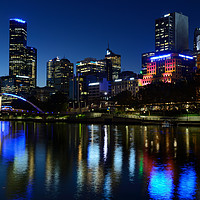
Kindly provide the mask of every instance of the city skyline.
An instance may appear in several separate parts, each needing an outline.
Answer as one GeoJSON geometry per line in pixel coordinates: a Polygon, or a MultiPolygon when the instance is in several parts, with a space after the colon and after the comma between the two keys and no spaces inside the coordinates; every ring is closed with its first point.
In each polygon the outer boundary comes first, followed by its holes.
{"type": "Polygon", "coordinates": [[[91,1],[87,1],[84,3],[80,1],[75,2],[57,1],[56,5],[53,1],[48,1],[49,3],[34,1],[34,3],[22,1],[18,2],[12,1],[4,2],[0,10],[1,22],[0,45],[0,65],[1,71],[0,76],[4,76],[9,74],[9,19],[14,18],[21,18],[27,22],[28,30],[28,45],[33,46],[38,49],[38,79],[37,86],[46,86],[46,63],[51,59],[58,56],[61,58],[65,57],[75,64],[77,61],[82,60],[87,57],[94,57],[101,60],[105,56],[108,43],[109,42],[111,51],[121,55],[122,63],[122,71],[126,70],[130,70],[138,73],[141,69],[141,54],[146,52],[155,50],[155,40],[154,36],[155,24],[155,20],[165,14],[173,12],[181,12],[189,18],[189,48],[193,49],[193,36],[195,28],[200,26],[200,15],[197,14],[199,2],[194,1],[185,6],[186,1],[179,1],[175,2],[169,1],[167,5],[161,6],[158,1],[151,2],[135,3],[128,1],[123,2],[121,1],[113,2],[102,1],[98,4],[91,1]]]}

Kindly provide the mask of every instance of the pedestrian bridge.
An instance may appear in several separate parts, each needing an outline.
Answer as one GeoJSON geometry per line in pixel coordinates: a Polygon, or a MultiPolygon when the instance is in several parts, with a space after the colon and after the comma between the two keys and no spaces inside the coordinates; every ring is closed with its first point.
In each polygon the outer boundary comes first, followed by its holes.
{"type": "Polygon", "coordinates": [[[34,104],[26,99],[20,96],[14,94],[6,93],[1,93],[0,98],[0,112],[1,110],[2,100],[2,96],[10,96],[21,100],[26,102],[32,106],[37,110],[42,113],[45,113],[43,111],[34,104]]]}

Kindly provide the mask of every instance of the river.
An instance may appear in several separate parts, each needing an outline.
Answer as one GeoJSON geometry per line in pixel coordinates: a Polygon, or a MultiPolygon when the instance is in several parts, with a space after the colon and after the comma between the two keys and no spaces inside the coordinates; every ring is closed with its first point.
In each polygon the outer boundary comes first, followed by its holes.
{"type": "Polygon", "coordinates": [[[200,127],[170,127],[166,128],[159,126],[119,125],[72,124],[62,123],[46,123],[18,122],[0,121],[0,199],[92,199],[196,199],[200,199],[200,127]]]}

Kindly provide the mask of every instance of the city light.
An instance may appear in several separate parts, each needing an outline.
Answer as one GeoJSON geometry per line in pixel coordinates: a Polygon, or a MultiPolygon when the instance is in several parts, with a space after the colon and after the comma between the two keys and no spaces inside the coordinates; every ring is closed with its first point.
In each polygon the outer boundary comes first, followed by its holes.
{"type": "Polygon", "coordinates": [[[116,79],[115,82],[121,82],[123,80],[121,79],[116,79]]]}
{"type": "Polygon", "coordinates": [[[185,58],[190,59],[194,59],[192,58],[194,57],[190,56],[179,54],[179,56],[185,58]]]}
{"type": "Polygon", "coordinates": [[[98,82],[94,83],[89,83],[89,86],[95,86],[101,84],[98,82]]]}
{"type": "Polygon", "coordinates": [[[20,23],[25,23],[27,22],[21,19],[16,18],[12,19],[9,20],[13,20],[16,21],[20,23]]]}
{"type": "Polygon", "coordinates": [[[155,60],[169,57],[172,55],[170,54],[165,54],[167,55],[155,56],[150,58],[151,60],[155,60]]]}
{"type": "Polygon", "coordinates": [[[16,77],[21,78],[31,78],[28,76],[24,76],[16,75],[16,77]]]}
{"type": "Polygon", "coordinates": [[[111,54],[109,50],[107,50],[107,55],[110,55],[111,54]]]}
{"type": "Polygon", "coordinates": [[[166,14],[166,15],[163,16],[166,17],[170,16],[170,14],[166,14]]]}
{"type": "Polygon", "coordinates": [[[25,98],[12,94],[6,93],[2,93],[2,95],[11,96],[15,98],[17,98],[22,100],[26,102],[27,100],[25,98]]]}

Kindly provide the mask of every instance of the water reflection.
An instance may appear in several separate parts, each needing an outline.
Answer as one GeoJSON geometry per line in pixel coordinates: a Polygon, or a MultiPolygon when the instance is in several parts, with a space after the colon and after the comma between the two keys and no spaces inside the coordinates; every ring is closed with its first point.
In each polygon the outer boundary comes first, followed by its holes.
{"type": "Polygon", "coordinates": [[[150,197],[154,199],[172,199],[173,195],[174,186],[173,181],[173,172],[172,170],[168,168],[164,168],[163,166],[157,166],[159,167],[153,166],[152,170],[150,174],[150,180],[148,189],[150,194],[150,197]]]}
{"type": "Polygon", "coordinates": [[[128,126],[94,125],[72,124],[57,123],[53,124],[45,124],[14,122],[0,122],[0,187],[5,189],[0,191],[1,199],[63,199],[67,198],[72,199],[113,199],[119,199],[123,198],[130,199],[190,199],[199,198],[199,182],[200,172],[198,167],[200,163],[199,151],[200,131],[198,128],[186,128],[182,127],[174,128],[164,128],[157,126],[128,126]]]}
{"type": "Polygon", "coordinates": [[[178,195],[180,199],[194,199],[196,191],[197,178],[195,170],[193,166],[184,166],[180,175],[179,183],[178,188],[178,195]]]}

